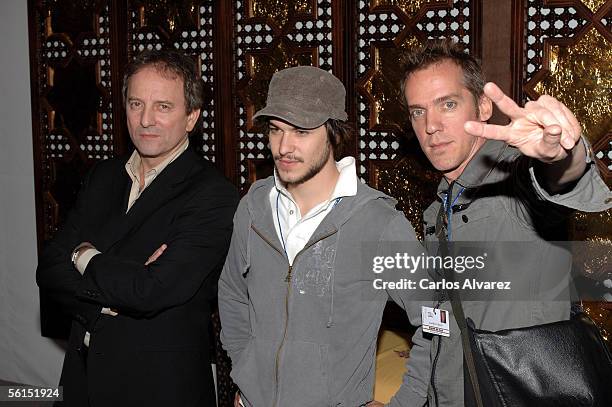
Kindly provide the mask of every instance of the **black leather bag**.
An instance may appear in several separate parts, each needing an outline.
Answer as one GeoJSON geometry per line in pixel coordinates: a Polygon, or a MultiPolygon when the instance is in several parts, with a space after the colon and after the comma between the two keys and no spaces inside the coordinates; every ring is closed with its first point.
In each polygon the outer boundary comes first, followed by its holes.
{"type": "MultiPolygon", "coordinates": [[[[596,326],[584,313],[579,313],[569,320],[523,328],[492,332],[476,329],[472,320],[467,317],[467,329],[478,385],[483,406],[489,407],[516,406],[573,406],[612,406],[612,357],[596,326]]],[[[465,406],[476,406],[474,387],[470,379],[470,375],[466,370],[465,406]]]]}
{"type": "MultiPolygon", "coordinates": [[[[575,313],[570,320],[522,328],[503,330],[493,332],[476,329],[473,321],[465,316],[459,292],[449,289],[446,294],[451,303],[452,309],[461,334],[464,363],[464,407],[612,407],[612,357],[597,327],[583,312],[575,313]]],[[[444,212],[441,205],[436,225],[440,242],[439,251],[443,256],[450,253],[444,225],[444,212]]],[[[453,281],[454,275],[451,269],[443,268],[441,273],[448,281],[453,281]]]]}

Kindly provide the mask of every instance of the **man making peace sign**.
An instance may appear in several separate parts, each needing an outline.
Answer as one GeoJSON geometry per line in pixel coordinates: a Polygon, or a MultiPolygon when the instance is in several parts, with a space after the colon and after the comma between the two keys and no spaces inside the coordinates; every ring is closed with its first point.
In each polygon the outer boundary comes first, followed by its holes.
{"type": "MultiPolygon", "coordinates": [[[[431,42],[407,55],[402,87],[411,123],[422,149],[434,167],[443,174],[437,193],[437,198],[424,213],[425,242],[430,254],[438,241],[484,242],[489,250],[488,257],[495,260],[498,281],[524,270],[525,296],[511,301],[492,301],[478,298],[474,301],[464,301],[465,316],[473,320],[477,328],[491,331],[536,325],[570,318],[569,296],[558,296],[567,286],[567,280],[545,279],[549,270],[558,271],[559,259],[569,259],[548,239],[563,240],[558,231],[566,230],[563,223],[573,209],[591,212],[602,211],[612,207],[612,194],[599,175],[593,162],[588,144],[581,136],[581,128],[573,114],[558,100],[545,95],[521,108],[492,83],[485,84],[480,64],[457,44],[447,41],[431,42]],[[511,119],[507,126],[488,124],[493,103],[511,119]],[[513,253],[504,242],[528,242],[528,250],[513,253]],[[543,296],[555,292],[556,298],[543,296]]],[[[452,315],[449,337],[433,335],[431,350],[432,367],[428,394],[430,406],[464,406],[463,358],[460,331],[452,315]]],[[[441,294],[432,299],[431,306],[451,311],[450,302],[441,294]]],[[[390,406],[404,406],[406,400],[401,389],[391,401],[390,406]]],[[[407,371],[418,371],[417,362],[409,359],[407,371]]],[[[570,270],[570,261],[564,260],[561,269],[570,270]]],[[[415,335],[423,335],[420,328],[415,335]]]]}

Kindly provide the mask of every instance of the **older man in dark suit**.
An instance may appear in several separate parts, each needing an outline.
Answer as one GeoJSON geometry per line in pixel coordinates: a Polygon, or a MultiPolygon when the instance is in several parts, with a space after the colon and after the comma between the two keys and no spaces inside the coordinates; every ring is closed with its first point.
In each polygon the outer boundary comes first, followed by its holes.
{"type": "Polygon", "coordinates": [[[232,228],[232,218],[238,199],[235,189],[212,166],[189,149],[188,135],[196,124],[202,104],[202,86],[195,64],[187,57],[175,51],[144,51],[128,66],[124,79],[124,94],[129,134],[136,149],[131,156],[104,161],[95,165],[85,180],[75,206],[62,229],[41,254],[37,274],[37,281],[40,287],[59,301],[74,319],[60,382],[64,387],[64,406],[215,406],[215,397],[208,348],[209,304],[215,293],[218,274],[224,260],[232,228]]]}

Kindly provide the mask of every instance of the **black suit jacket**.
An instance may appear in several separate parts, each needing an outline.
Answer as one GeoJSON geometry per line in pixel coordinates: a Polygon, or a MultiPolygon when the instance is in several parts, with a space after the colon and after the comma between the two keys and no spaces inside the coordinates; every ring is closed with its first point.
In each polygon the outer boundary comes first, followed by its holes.
{"type": "Polygon", "coordinates": [[[37,277],[39,286],[58,301],[74,319],[60,382],[64,387],[64,405],[69,406],[184,406],[214,406],[214,392],[209,355],[209,335],[210,301],[215,295],[218,275],[224,261],[232,230],[232,219],[238,200],[237,191],[208,163],[188,149],[161,172],[126,213],[131,181],[125,169],[127,158],[107,160],[96,164],[87,177],[66,223],[40,256],[37,277]],[[101,253],[92,258],[83,276],[72,266],[70,256],[74,248],[82,241],[91,242],[101,253]],[[162,256],[148,266],[144,265],[149,256],[164,243],[169,246],[162,256]],[[99,313],[103,306],[116,309],[120,314],[114,317],[99,313]],[[91,332],[89,349],[83,346],[85,331],[91,332]]]}

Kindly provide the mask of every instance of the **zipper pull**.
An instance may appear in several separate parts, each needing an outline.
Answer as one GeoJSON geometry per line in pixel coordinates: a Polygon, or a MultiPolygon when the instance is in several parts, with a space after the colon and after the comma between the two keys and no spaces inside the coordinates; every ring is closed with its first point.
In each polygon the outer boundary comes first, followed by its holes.
{"type": "Polygon", "coordinates": [[[288,273],[285,279],[286,280],[284,281],[289,283],[291,280],[292,267],[290,264],[288,271],[288,273]]]}

